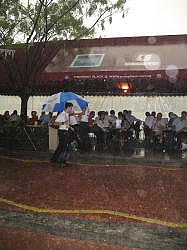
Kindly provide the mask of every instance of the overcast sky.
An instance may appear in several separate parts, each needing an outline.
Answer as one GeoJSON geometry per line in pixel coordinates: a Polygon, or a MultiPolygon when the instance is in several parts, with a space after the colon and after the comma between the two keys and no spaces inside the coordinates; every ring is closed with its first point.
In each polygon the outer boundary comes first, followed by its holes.
{"type": "Polygon", "coordinates": [[[187,0],[127,0],[127,4],[128,12],[127,16],[122,20],[121,15],[118,14],[114,16],[113,22],[111,25],[107,24],[105,31],[98,32],[96,36],[107,37],[118,37],[133,36],[166,35],[183,34],[187,34],[187,0]]]}

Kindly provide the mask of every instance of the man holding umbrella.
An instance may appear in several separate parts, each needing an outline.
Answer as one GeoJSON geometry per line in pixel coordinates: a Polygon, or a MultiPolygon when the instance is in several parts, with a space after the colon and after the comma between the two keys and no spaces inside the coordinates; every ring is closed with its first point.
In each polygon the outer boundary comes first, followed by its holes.
{"type": "Polygon", "coordinates": [[[70,141],[70,138],[68,130],[73,128],[70,127],[69,121],[70,121],[69,117],[72,112],[73,104],[69,102],[66,102],[64,111],[59,114],[56,119],[54,123],[55,126],[59,126],[58,132],[59,138],[59,142],[58,146],[55,151],[51,159],[51,162],[56,163],[60,162],[62,167],[68,166],[66,162],[68,154],[68,149],[70,141]]]}

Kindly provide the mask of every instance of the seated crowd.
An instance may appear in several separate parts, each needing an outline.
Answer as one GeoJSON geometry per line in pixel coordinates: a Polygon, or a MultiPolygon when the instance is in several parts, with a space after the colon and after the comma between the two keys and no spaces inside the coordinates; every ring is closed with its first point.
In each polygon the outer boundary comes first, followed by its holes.
{"type": "Polygon", "coordinates": [[[91,149],[91,145],[90,140],[95,139],[95,146],[97,150],[101,151],[110,147],[112,147],[117,143],[121,147],[126,146],[130,143],[136,141],[140,139],[140,131],[144,132],[144,145],[149,147],[156,145],[167,148],[180,148],[182,142],[187,142],[187,111],[182,111],[179,117],[172,112],[168,112],[168,118],[163,118],[161,112],[151,112],[153,113],[146,112],[144,122],[134,116],[130,110],[124,110],[116,115],[116,113],[113,109],[109,113],[105,111],[99,111],[96,116],[94,111],[89,112],[87,107],[81,114],[75,116],[75,115],[70,116],[70,122],[71,126],[76,126],[75,132],[73,137],[76,142],[78,148],[83,151],[88,151],[91,149]]]}
{"type": "MultiPolygon", "coordinates": [[[[44,112],[43,111],[39,117],[36,111],[31,111],[31,116],[29,117],[27,117],[27,125],[33,125],[38,126],[36,125],[44,126],[44,125],[48,126],[50,119],[51,121],[52,116],[52,112],[50,112],[47,114],[44,112]]],[[[7,109],[2,116],[0,113],[0,124],[2,124],[8,122],[12,122],[19,121],[21,120],[21,116],[18,114],[17,110],[14,110],[11,115],[7,109]]]]}
{"type": "MultiPolygon", "coordinates": [[[[158,145],[166,147],[176,147],[180,148],[182,142],[187,142],[187,111],[182,111],[180,116],[178,116],[172,112],[168,112],[168,118],[163,118],[161,112],[146,112],[144,122],[134,116],[130,110],[124,110],[116,114],[115,110],[111,110],[109,113],[106,111],[99,111],[96,117],[95,111],[89,111],[87,106],[81,113],[76,115],[72,114],[70,117],[70,125],[74,128],[74,132],[70,132],[71,141],[74,148],[83,151],[88,151],[93,149],[92,141],[93,139],[97,150],[101,151],[113,146],[116,142],[121,147],[135,141],[140,140],[140,132],[143,130],[145,146],[158,145]]],[[[36,111],[32,111],[31,116],[27,120],[27,125],[44,126],[51,125],[56,116],[52,117],[53,113],[49,112],[48,114],[42,112],[39,118],[36,111]]],[[[5,111],[3,115],[0,116],[0,120],[1,124],[7,122],[18,121],[21,119],[16,110],[15,109],[11,115],[9,111],[5,111]]]]}
{"type": "Polygon", "coordinates": [[[166,148],[173,147],[174,145],[178,148],[180,148],[182,143],[187,141],[187,113],[186,111],[182,111],[180,117],[179,117],[175,114],[173,112],[169,112],[168,114],[168,118],[163,118],[161,113],[160,112],[156,114],[155,112],[150,113],[148,112],[145,113],[146,116],[144,124],[144,128],[145,142],[148,146],[151,144],[156,144],[164,146],[166,148]]]}

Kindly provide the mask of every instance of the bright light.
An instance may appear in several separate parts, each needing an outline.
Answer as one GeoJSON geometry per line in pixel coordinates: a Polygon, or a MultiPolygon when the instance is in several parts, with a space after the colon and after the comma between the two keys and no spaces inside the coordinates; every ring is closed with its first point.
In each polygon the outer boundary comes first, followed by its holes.
{"type": "Polygon", "coordinates": [[[125,91],[126,89],[128,92],[129,86],[129,84],[127,83],[121,83],[120,86],[121,84],[121,89],[125,91]]]}
{"type": "Polygon", "coordinates": [[[124,89],[123,92],[126,93],[129,91],[126,89],[124,89]]]}

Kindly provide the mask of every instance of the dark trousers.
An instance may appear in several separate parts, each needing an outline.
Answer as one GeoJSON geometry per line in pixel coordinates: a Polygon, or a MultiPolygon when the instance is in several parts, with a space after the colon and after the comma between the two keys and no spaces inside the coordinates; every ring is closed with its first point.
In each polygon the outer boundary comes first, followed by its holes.
{"type": "Polygon", "coordinates": [[[104,149],[105,139],[105,133],[99,126],[97,130],[95,133],[97,139],[96,140],[96,147],[98,151],[102,151],[104,149]]]}
{"type": "Polygon", "coordinates": [[[79,138],[79,128],[78,124],[74,124],[76,125],[71,125],[71,126],[74,130],[75,131],[70,130],[69,134],[70,132],[70,142],[72,142],[74,140],[78,141],[77,142],[78,144],[80,139],[79,138]]]}
{"type": "Polygon", "coordinates": [[[144,125],[144,129],[145,141],[146,145],[149,145],[151,140],[153,136],[153,132],[148,126],[144,125]]]}
{"type": "Polygon", "coordinates": [[[79,125],[80,131],[79,129],[80,141],[80,150],[83,151],[90,151],[91,149],[91,144],[90,139],[88,134],[90,130],[90,129],[87,122],[80,122],[80,127],[79,125]]]}
{"type": "Polygon", "coordinates": [[[67,158],[68,154],[68,152],[70,140],[69,132],[65,130],[58,130],[59,139],[59,143],[57,148],[56,149],[51,159],[52,161],[57,162],[59,160],[61,162],[65,162],[67,158]]]}

